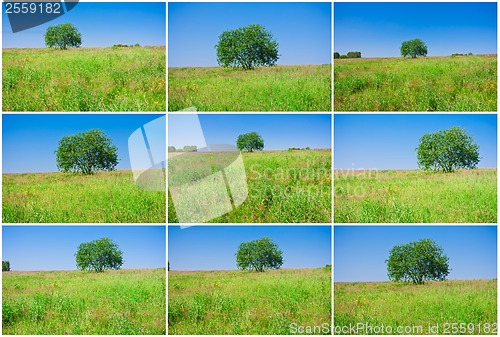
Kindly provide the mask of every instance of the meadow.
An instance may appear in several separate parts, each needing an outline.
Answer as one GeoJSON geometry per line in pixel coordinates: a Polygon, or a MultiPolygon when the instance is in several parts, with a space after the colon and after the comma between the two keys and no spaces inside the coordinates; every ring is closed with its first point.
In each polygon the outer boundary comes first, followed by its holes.
{"type": "Polygon", "coordinates": [[[461,170],[451,173],[427,172],[423,170],[340,171],[336,169],[334,176],[335,195],[334,200],[334,223],[497,223],[497,169],[475,169],[473,170],[461,170]]]}
{"type": "Polygon", "coordinates": [[[2,334],[88,335],[130,335],[137,334],[146,335],[150,334],[159,335],[166,335],[166,275],[164,269],[134,269],[111,271],[100,273],[76,271],[16,272],[2,272],[2,334]]]}
{"type": "MultiPolygon", "coordinates": [[[[331,191],[331,150],[288,150],[286,151],[263,151],[242,153],[248,188],[248,196],[243,203],[229,212],[210,221],[217,223],[331,223],[332,196],[331,191]]],[[[174,173],[184,168],[183,163],[169,159],[169,186],[197,181],[210,166],[200,168],[199,172],[192,168],[197,165],[201,166],[204,161],[208,162],[213,160],[210,154],[206,155],[200,153],[193,157],[197,164],[188,165],[190,169],[180,174],[174,173]],[[184,179],[180,181],[171,181],[174,179],[184,179]]],[[[171,196],[169,193],[168,218],[169,223],[179,223],[171,196]]]]}
{"type": "Polygon", "coordinates": [[[169,68],[168,73],[169,86],[168,91],[168,111],[177,111],[194,107],[198,111],[331,111],[331,65],[297,65],[291,66],[256,67],[256,69],[246,71],[239,69],[216,67],[209,67],[169,68]]]}
{"type": "Polygon", "coordinates": [[[334,330],[336,334],[373,334],[450,335],[467,334],[472,335],[497,334],[497,280],[469,280],[435,281],[426,282],[423,286],[389,282],[371,282],[335,283],[334,288],[334,330]],[[355,326],[359,324],[365,327],[359,330],[349,330],[348,326],[355,326]]]}
{"type": "Polygon", "coordinates": [[[165,223],[166,217],[166,193],[162,191],[149,191],[140,189],[135,185],[132,171],[125,170],[100,172],[87,176],[65,173],[38,173],[2,174],[2,223],[165,223]]]}
{"type": "Polygon", "coordinates": [[[112,47],[110,48],[82,48],[67,50],[35,49],[4,49],[2,53],[2,101],[3,111],[166,111],[166,58],[165,47],[130,47],[124,48],[112,47]]]}
{"type": "Polygon", "coordinates": [[[442,57],[400,58],[354,59],[336,59],[334,65],[334,111],[497,111],[497,60],[496,55],[442,57]]]}
{"type": "Polygon", "coordinates": [[[215,335],[254,334],[263,335],[282,334],[291,335],[291,324],[295,323],[301,326],[322,326],[316,334],[331,334],[331,268],[326,267],[315,269],[287,269],[262,272],[226,271],[209,271],[183,272],[169,271],[168,294],[168,334],[210,334],[215,335]]]}

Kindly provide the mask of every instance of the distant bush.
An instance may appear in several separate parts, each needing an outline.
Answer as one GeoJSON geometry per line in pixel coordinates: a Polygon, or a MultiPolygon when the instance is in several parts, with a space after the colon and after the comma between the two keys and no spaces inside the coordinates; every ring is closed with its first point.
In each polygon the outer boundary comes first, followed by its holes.
{"type": "Polygon", "coordinates": [[[451,55],[452,57],[461,56],[471,56],[473,55],[472,52],[470,52],[467,54],[455,53],[451,55]]]}
{"type": "Polygon", "coordinates": [[[348,58],[361,58],[361,52],[355,51],[357,52],[348,52],[347,55],[348,58]]]}
{"type": "Polygon", "coordinates": [[[2,271],[8,271],[12,270],[10,268],[10,262],[8,261],[2,261],[2,271]]]}
{"type": "Polygon", "coordinates": [[[340,56],[341,59],[345,59],[349,57],[346,55],[340,55],[340,56]]]}
{"type": "Polygon", "coordinates": [[[175,146],[168,146],[168,150],[169,154],[171,152],[176,152],[176,150],[175,146]]]}
{"type": "Polygon", "coordinates": [[[340,58],[340,54],[338,52],[334,52],[334,59],[336,59],[340,58]]]}
{"type": "Polygon", "coordinates": [[[186,152],[197,152],[197,146],[195,145],[187,145],[183,147],[183,151],[186,152]]]}
{"type": "Polygon", "coordinates": [[[140,47],[140,45],[141,44],[137,43],[133,46],[136,47],[140,47]]]}
{"type": "Polygon", "coordinates": [[[117,44],[113,45],[113,48],[128,48],[129,46],[125,44],[117,44]]]}

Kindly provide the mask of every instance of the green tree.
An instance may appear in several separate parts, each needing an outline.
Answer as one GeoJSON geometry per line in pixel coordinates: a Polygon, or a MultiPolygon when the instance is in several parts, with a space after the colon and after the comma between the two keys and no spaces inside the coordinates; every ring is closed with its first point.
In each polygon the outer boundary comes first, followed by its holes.
{"type": "Polygon", "coordinates": [[[79,270],[89,270],[97,272],[102,272],[105,270],[113,269],[115,270],[120,269],[123,263],[122,252],[114,242],[109,238],[105,237],[100,239],[82,243],[78,247],[76,255],[76,265],[79,270]]]}
{"type": "Polygon", "coordinates": [[[449,129],[427,134],[421,137],[417,149],[417,161],[420,168],[427,169],[441,170],[444,172],[452,172],[457,169],[461,168],[472,169],[476,167],[480,160],[479,155],[479,146],[476,144],[471,136],[467,134],[465,129],[458,127],[453,127],[449,129]]]}
{"type": "Polygon", "coordinates": [[[176,150],[175,146],[168,146],[168,151],[169,153],[174,152],[175,154],[176,150]]]}
{"type": "Polygon", "coordinates": [[[65,23],[54,26],[49,26],[44,36],[46,46],[50,48],[56,48],[64,50],[73,47],[79,48],[82,42],[81,34],[75,26],[70,23],[65,23]]]}
{"type": "Polygon", "coordinates": [[[415,284],[422,284],[428,280],[445,280],[450,271],[448,258],[444,253],[443,249],[432,240],[428,239],[422,239],[418,241],[393,247],[390,251],[389,257],[386,261],[387,265],[389,279],[395,281],[413,282],[415,284]]]}
{"type": "Polygon", "coordinates": [[[338,52],[334,52],[334,59],[336,59],[340,58],[340,54],[338,52]]]}
{"type": "Polygon", "coordinates": [[[257,66],[271,66],[275,65],[279,57],[278,52],[278,43],[273,39],[273,35],[262,26],[258,24],[251,24],[249,26],[223,32],[219,37],[218,44],[215,46],[217,54],[217,61],[219,65],[226,67],[241,67],[246,70],[252,69],[257,66]]]}
{"type": "Polygon", "coordinates": [[[252,152],[255,150],[262,150],[264,147],[264,142],[261,136],[256,132],[251,132],[245,134],[239,135],[236,143],[237,147],[240,151],[247,151],[252,152]]]}
{"type": "Polygon", "coordinates": [[[112,144],[111,139],[104,134],[102,130],[93,129],[87,132],[82,132],[75,135],[65,136],[59,141],[58,149],[55,151],[56,155],[57,166],[60,171],[67,172],[80,172],[86,175],[91,174],[97,170],[113,170],[118,163],[117,147],[112,144]]]}
{"type": "Polygon", "coordinates": [[[279,269],[284,261],[282,256],[282,252],[274,242],[269,237],[265,237],[260,239],[248,242],[241,243],[236,254],[237,268],[243,270],[251,270],[261,272],[270,269],[279,269]]]}
{"type": "Polygon", "coordinates": [[[8,261],[2,261],[2,271],[8,271],[12,270],[10,268],[10,262],[8,261]]]}
{"type": "Polygon", "coordinates": [[[400,49],[402,57],[411,56],[412,58],[416,58],[418,56],[426,56],[427,54],[427,47],[421,39],[417,38],[416,39],[405,41],[402,44],[400,49]]]}

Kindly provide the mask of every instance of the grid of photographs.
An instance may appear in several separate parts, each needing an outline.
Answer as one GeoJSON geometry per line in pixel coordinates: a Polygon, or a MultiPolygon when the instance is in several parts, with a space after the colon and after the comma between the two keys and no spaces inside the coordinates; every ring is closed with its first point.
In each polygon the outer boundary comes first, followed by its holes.
{"type": "Polygon", "coordinates": [[[498,211],[497,2],[267,2],[138,2],[103,2],[77,1],[17,2],[8,0],[2,6],[1,177],[2,181],[2,335],[481,335],[498,334],[497,235],[498,211]]]}

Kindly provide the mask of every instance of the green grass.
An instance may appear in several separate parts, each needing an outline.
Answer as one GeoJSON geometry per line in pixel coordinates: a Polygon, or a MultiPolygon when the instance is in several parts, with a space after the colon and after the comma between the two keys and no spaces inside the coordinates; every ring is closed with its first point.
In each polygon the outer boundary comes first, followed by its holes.
{"type": "Polygon", "coordinates": [[[73,335],[109,334],[114,335],[150,334],[159,335],[166,334],[166,284],[165,269],[138,269],[134,270],[123,270],[98,273],[75,271],[25,272],[2,272],[2,334],[17,334],[32,335],[37,334],[60,335],[66,334],[73,335]]]}
{"type": "Polygon", "coordinates": [[[112,171],[108,172],[100,172],[88,176],[60,173],[39,173],[3,174],[2,193],[2,223],[158,223],[165,223],[166,217],[165,198],[166,192],[154,192],[140,189],[135,185],[133,176],[131,171],[112,171]]]}
{"type": "Polygon", "coordinates": [[[335,60],[334,71],[334,111],[497,111],[497,60],[496,55],[486,55],[484,56],[444,57],[373,59],[352,59],[335,60]]]}
{"type": "Polygon", "coordinates": [[[459,170],[453,173],[438,173],[419,170],[345,171],[335,171],[334,185],[335,189],[334,212],[334,222],[339,223],[497,223],[497,174],[496,169],[459,170]]]}
{"type": "Polygon", "coordinates": [[[251,334],[269,335],[274,334],[290,334],[290,324],[295,323],[301,326],[315,326],[328,325],[328,330],[325,334],[330,334],[331,314],[331,269],[323,268],[319,269],[292,269],[268,271],[262,273],[238,271],[169,272],[168,293],[168,334],[210,334],[214,335],[251,334]]]}
{"type": "Polygon", "coordinates": [[[68,50],[32,49],[4,49],[2,53],[2,101],[3,111],[166,111],[166,56],[164,47],[135,47],[133,48],[84,48],[68,50]]]}
{"type": "Polygon", "coordinates": [[[331,65],[298,65],[291,66],[259,67],[253,70],[246,71],[239,69],[216,67],[194,68],[169,68],[168,111],[177,111],[195,106],[198,111],[331,111],[331,65]]]}
{"type": "MultiPolygon", "coordinates": [[[[242,154],[245,167],[248,189],[247,199],[238,207],[228,213],[209,221],[217,223],[330,223],[332,199],[331,190],[331,150],[300,150],[296,151],[262,151],[242,154]]],[[[184,164],[172,160],[169,161],[169,184],[181,185],[178,181],[173,183],[172,179],[185,179],[185,182],[196,181],[203,172],[203,162],[208,163],[210,155],[197,154],[192,160],[196,160],[183,175],[171,174],[179,168],[175,166],[184,164]],[[201,173],[191,168],[196,166],[200,166],[201,173]]],[[[174,204],[169,194],[168,223],[178,222],[174,204]]],[[[207,198],[207,204],[213,201],[207,198]]]]}
{"type": "Polygon", "coordinates": [[[341,333],[342,327],[355,326],[360,323],[373,327],[390,327],[394,334],[428,334],[432,335],[459,334],[451,332],[453,327],[449,324],[456,323],[466,327],[462,334],[476,335],[487,334],[495,334],[497,321],[497,279],[492,280],[472,280],[438,281],[427,282],[423,285],[412,285],[387,282],[373,283],[362,282],[352,283],[335,283],[334,288],[334,322],[336,334],[392,334],[390,333],[376,333],[365,330],[361,330],[356,333],[346,329],[341,333]],[[439,330],[429,334],[429,326],[438,325],[439,330]],[[408,328],[412,330],[397,332],[398,327],[402,329],[408,328]]]}

